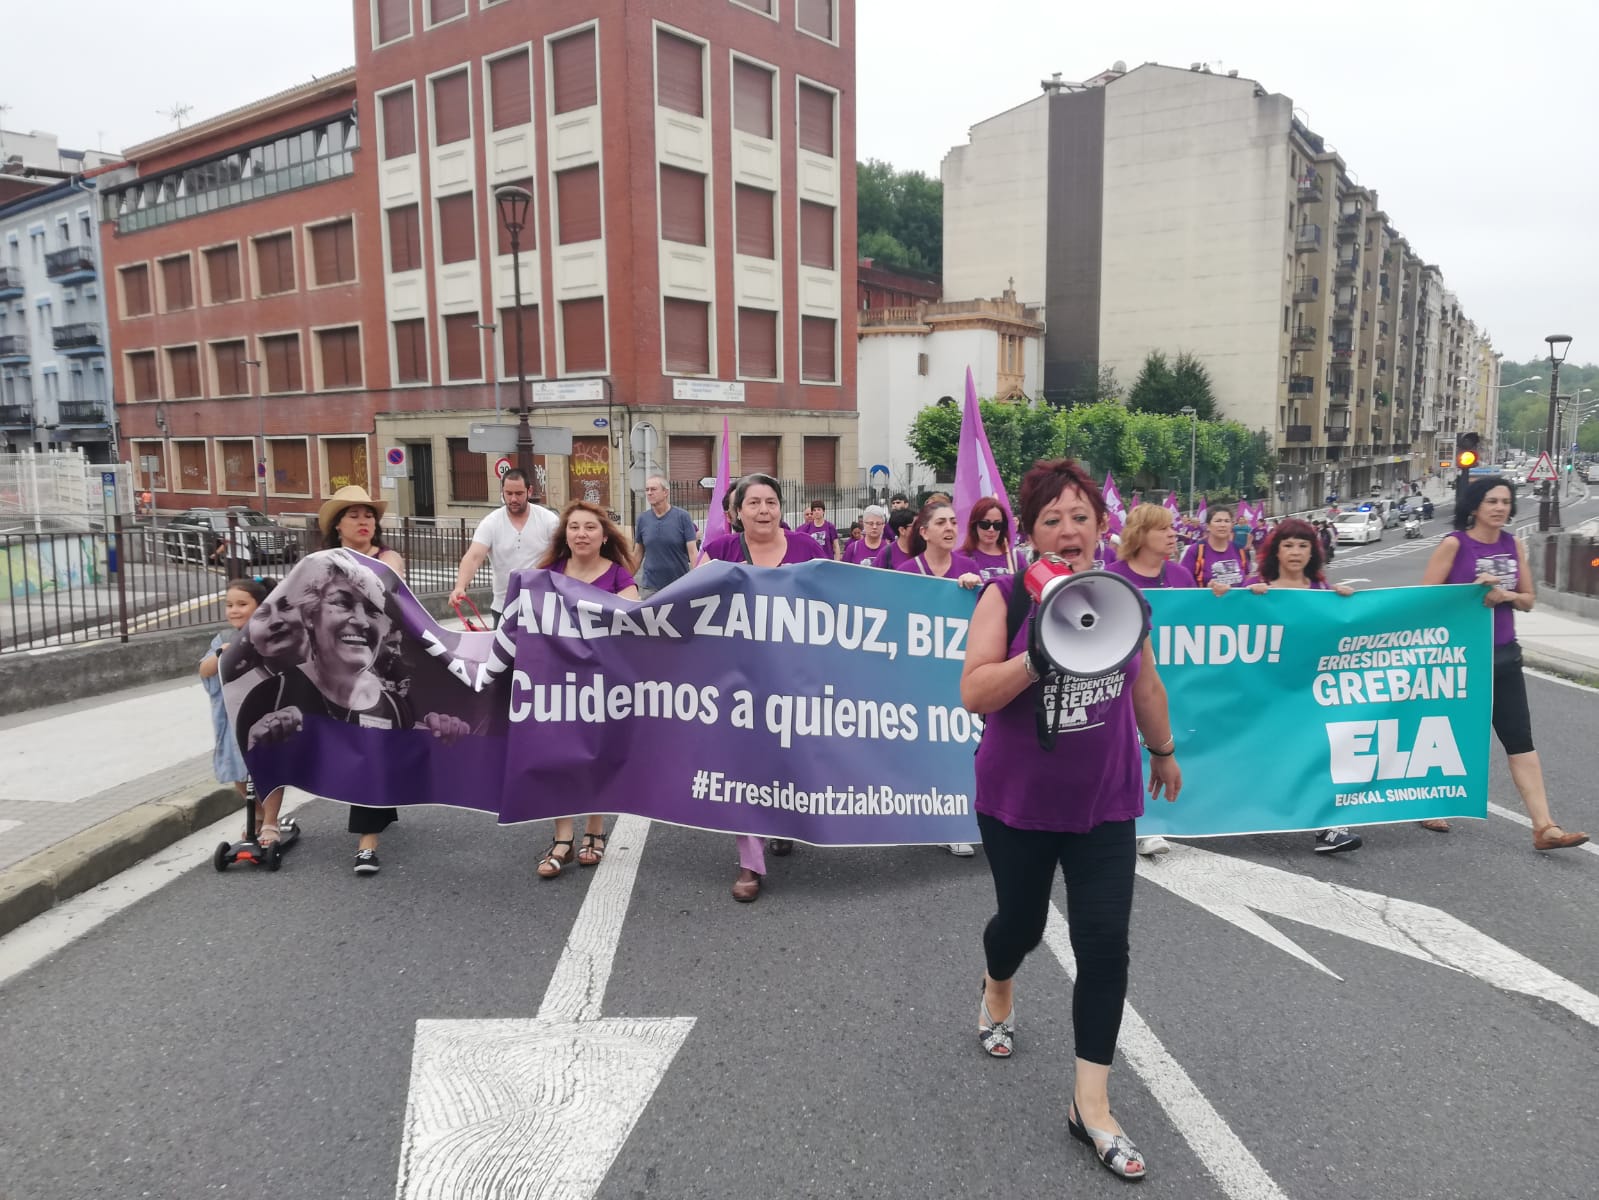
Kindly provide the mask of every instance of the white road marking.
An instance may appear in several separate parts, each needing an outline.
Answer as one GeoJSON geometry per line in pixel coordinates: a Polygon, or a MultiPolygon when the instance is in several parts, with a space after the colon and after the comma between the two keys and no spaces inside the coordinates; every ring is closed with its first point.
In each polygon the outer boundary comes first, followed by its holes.
{"type": "MultiPolygon", "coordinates": [[[[1231,1200],[1288,1200],[1284,1192],[1226,1122],[1131,1004],[1126,1004],[1117,1049],[1146,1086],[1212,1176],[1231,1200]]],[[[1076,980],[1075,962],[1069,942],[1068,923],[1056,904],[1051,904],[1044,942],[1070,978],[1076,980]]]]}
{"type": "Polygon", "coordinates": [[[1524,666],[1523,671],[1525,675],[1573,689],[1593,693],[1599,694],[1599,688],[1529,667],[1524,666]]]}
{"type": "MultiPolygon", "coordinates": [[[[1532,826],[1531,820],[1523,813],[1489,802],[1488,807],[1489,812],[1493,814],[1521,825],[1530,830],[1532,826]]],[[[1599,855],[1599,846],[1591,841],[1574,848],[1580,850],[1599,855]]]]}

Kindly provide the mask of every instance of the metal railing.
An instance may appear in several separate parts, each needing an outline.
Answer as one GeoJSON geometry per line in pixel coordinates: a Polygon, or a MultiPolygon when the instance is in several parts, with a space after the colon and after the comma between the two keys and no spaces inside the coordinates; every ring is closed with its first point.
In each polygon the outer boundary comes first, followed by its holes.
{"type": "Polygon", "coordinates": [[[30,353],[30,345],[28,335],[21,333],[0,335],[0,358],[27,358],[30,353]]]}
{"type": "Polygon", "coordinates": [[[62,401],[58,407],[60,423],[70,425],[102,425],[107,423],[107,410],[103,403],[96,401],[62,401]]]}
{"type": "Polygon", "coordinates": [[[33,408],[29,405],[0,405],[0,428],[20,428],[32,429],[35,423],[33,408]]]}
{"type": "Polygon", "coordinates": [[[100,347],[103,343],[100,326],[96,323],[74,323],[54,327],[52,333],[53,346],[59,350],[68,350],[100,347]]]}
{"type": "Polygon", "coordinates": [[[52,280],[64,275],[95,271],[95,260],[91,248],[78,246],[65,248],[45,255],[46,276],[52,280]]]}
{"type": "Polygon", "coordinates": [[[8,265],[0,265],[0,292],[21,292],[24,287],[22,275],[20,267],[8,265]]]}

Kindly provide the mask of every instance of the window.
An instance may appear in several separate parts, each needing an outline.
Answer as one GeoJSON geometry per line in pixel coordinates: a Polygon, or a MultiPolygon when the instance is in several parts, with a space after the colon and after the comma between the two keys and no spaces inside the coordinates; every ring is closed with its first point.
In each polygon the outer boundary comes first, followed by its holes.
{"type": "Polygon", "coordinates": [[[774,72],[753,63],[740,59],[734,61],[733,76],[733,119],[736,130],[771,140],[774,134],[773,95],[774,72]]]}
{"type": "Polygon", "coordinates": [[[121,269],[119,273],[122,282],[123,316],[127,318],[148,315],[152,310],[149,280],[149,269],[147,265],[142,264],[121,269]]]}
{"type": "Polygon", "coordinates": [[[690,482],[697,483],[706,476],[715,474],[713,463],[714,439],[706,436],[673,435],[669,440],[668,455],[668,473],[671,481],[683,483],[690,482]]]}
{"type": "Polygon", "coordinates": [[[800,210],[801,242],[801,261],[803,265],[831,270],[836,268],[834,244],[835,230],[835,211],[832,207],[809,201],[801,201],[800,210]]]}
{"type": "Polygon", "coordinates": [[[664,316],[664,369],[667,373],[705,375],[711,374],[709,321],[710,307],[708,303],[667,297],[663,302],[664,316]]]}
{"type": "Polygon", "coordinates": [[[798,88],[799,128],[799,144],[802,149],[831,158],[834,154],[834,94],[803,83],[798,88]]]}
{"type": "Polygon", "coordinates": [[[532,122],[530,58],[528,50],[524,49],[489,62],[489,84],[492,128],[495,132],[532,122]]]}
{"type": "Polygon", "coordinates": [[[197,348],[193,347],[170,348],[166,352],[171,383],[171,397],[177,399],[194,398],[202,395],[197,348]]]}
{"type": "Polygon", "coordinates": [[[773,0],[734,0],[734,2],[742,6],[767,15],[773,15],[773,0]]]}
{"type": "Polygon", "coordinates": [[[258,294],[264,296],[289,292],[295,289],[295,272],[292,233],[286,233],[256,238],[254,242],[256,261],[256,277],[258,294]]]}
{"type": "Polygon", "coordinates": [[[775,226],[774,193],[744,184],[736,184],[735,189],[736,253],[766,259],[775,259],[775,226]]]}
{"type": "Polygon", "coordinates": [[[298,392],[303,390],[298,333],[264,337],[260,339],[263,367],[265,374],[265,392],[272,394],[298,392]]]}
{"type": "Polygon", "coordinates": [[[469,97],[469,77],[466,68],[432,80],[435,143],[440,146],[470,139],[471,134],[471,119],[469,97]]]}
{"type": "Polygon", "coordinates": [[[247,353],[246,344],[242,339],[213,344],[212,351],[215,380],[215,394],[219,396],[240,396],[250,394],[250,382],[246,363],[247,353]]]}
{"type": "Polygon", "coordinates": [[[833,23],[833,0],[795,0],[796,8],[796,22],[799,29],[829,41],[834,40],[833,23]]]}
{"type": "Polygon", "coordinates": [[[663,240],[699,246],[706,246],[705,176],[693,171],[662,165],[659,170],[660,180],[660,204],[661,236],[663,240]]]}
{"type": "Polygon", "coordinates": [[[523,359],[527,375],[542,375],[539,312],[539,307],[524,305],[521,309],[505,308],[500,309],[498,322],[501,342],[501,360],[505,366],[505,374],[515,373],[517,356],[517,325],[521,325],[523,344],[523,359]]]}
{"type": "Polygon", "coordinates": [[[160,261],[165,308],[168,312],[185,310],[193,307],[193,290],[190,258],[187,254],[160,261]]]}
{"type": "Polygon", "coordinates": [[[444,323],[447,381],[475,380],[483,378],[479,319],[476,313],[445,315],[444,323]]]}
{"type": "Polygon", "coordinates": [[[313,227],[311,231],[313,274],[316,285],[321,286],[332,284],[353,282],[356,277],[353,219],[345,219],[313,227]]]}
{"type": "Polygon", "coordinates": [[[554,113],[561,114],[592,106],[598,103],[595,55],[595,32],[590,28],[552,42],[550,48],[554,113]]]}
{"type": "Polygon", "coordinates": [[[240,299],[242,295],[242,284],[238,244],[209,248],[203,252],[209,296],[209,303],[218,304],[240,299]]]}
{"type": "Polygon", "coordinates": [[[441,261],[446,264],[468,261],[475,259],[474,195],[470,191],[439,199],[438,204],[438,223],[441,261]]]}
{"type": "Polygon", "coordinates": [[[836,321],[829,318],[804,316],[801,321],[802,379],[808,382],[821,382],[832,383],[837,381],[835,342],[836,321]]]}
{"type": "Polygon", "coordinates": [[[363,382],[360,329],[353,326],[339,329],[321,330],[316,333],[322,372],[322,385],[323,389],[360,388],[363,382]]]}
{"type": "Polygon", "coordinates": [[[156,358],[153,350],[129,353],[126,357],[129,371],[131,397],[136,401],[152,401],[159,398],[156,358]]]}
{"type": "Polygon", "coordinates": [[[565,373],[602,372],[606,370],[607,364],[605,317],[605,302],[603,296],[565,301],[561,305],[563,363],[565,373]]]}
{"type": "Polygon", "coordinates": [[[327,465],[324,490],[330,494],[343,487],[354,485],[369,487],[370,481],[366,440],[362,438],[329,438],[322,441],[327,465]]]}
{"type": "Polygon", "coordinates": [[[423,383],[429,382],[427,336],[425,319],[418,318],[393,323],[395,347],[395,383],[400,384],[423,383]]]}
{"type": "Polygon", "coordinates": [[[657,102],[661,107],[699,117],[704,116],[703,45],[658,29],[657,34],[657,102]]]}
{"type": "Polygon", "coordinates": [[[485,503],[489,500],[487,455],[470,451],[468,439],[448,438],[447,442],[449,456],[451,497],[453,501],[469,503],[485,503]]]}
{"type": "Polygon", "coordinates": [[[210,481],[206,440],[192,440],[174,441],[173,445],[176,452],[178,473],[177,491],[206,492],[210,490],[210,481]]]}
{"type": "Polygon", "coordinates": [[[311,492],[308,449],[304,439],[267,439],[268,475],[268,489],[271,494],[278,495],[309,496],[311,492]]]}
{"type": "Polygon", "coordinates": [[[411,31],[411,9],[410,0],[375,0],[376,12],[375,26],[376,30],[376,44],[381,45],[409,35],[411,31]]]}
{"type": "MultiPolygon", "coordinates": [[[[767,310],[740,308],[738,312],[738,376],[743,378],[766,379],[778,379],[777,332],[777,312],[767,310]]],[[[746,467],[745,472],[757,469],[746,467]]]]}
{"type": "MultiPolygon", "coordinates": [[[[497,202],[491,208],[491,221],[496,231],[496,252],[501,255],[511,255],[511,242],[510,233],[503,221],[499,219],[497,202]]],[[[537,248],[536,216],[534,205],[530,201],[524,228],[519,233],[518,237],[520,246],[523,251],[537,248]]],[[[531,194],[533,190],[533,182],[530,178],[511,181],[509,185],[522,188],[531,194]]]]}
{"type": "Polygon", "coordinates": [[[381,101],[384,159],[390,160],[417,153],[413,103],[410,86],[382,95],[381,101]]]}
{"type": "Polygon", "coordinates": [[[563,245],[596,240],[602,236],[600,177],[598,163],[560,172],[556,176],[556,196],[558,215],[558,243],[563,245]]]}
{"type": "Polygon", "coordinates": [[[837,483],[838,438],[830,436],[808,436],[804,438],[803,457],[804,482],[808,485],[826,485],[837,483]]]}
{"type": "Polygon", "coordinates": [[[217,439],[217,451],[221,467],[222,491],[233,493],[252,493],[256,491],[255,442],[249,439],[217,439]]]}
{"type": "Polygon", "coordinates": [[[742,474],[762,473],[778,478],[779,450],[779,438],[775,436],[744,436],[740,443],[740,464],[739,469],[742,474]]]}
{"type": "Polygon", "coordinates": [[[430,23],[435,25],[463,15],[467,8],[467,0],[429,0],[430,23]]]}
{"type": "Polygon", "coordinates": [[[133,442],[133,461],[138,487],[165,491],[168,487],[164,444],[159,440],[133,442]]]}
{"type": "Polygon", "coordinates": [[[420,242],[420,223],[418,206],[410,205],[386,211],[389,241],[390,271],[394,273],[420,269],[422,265],[420,242]]]}

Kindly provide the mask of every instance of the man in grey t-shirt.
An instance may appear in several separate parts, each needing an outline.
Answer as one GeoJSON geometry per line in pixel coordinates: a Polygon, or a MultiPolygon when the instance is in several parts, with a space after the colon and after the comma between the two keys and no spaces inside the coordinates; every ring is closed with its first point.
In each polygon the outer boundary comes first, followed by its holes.
{"type": "Polygon", "coordinates": [[[671,505],[666,481],[658,475],[646,479],[645,493],[648,506],[636,519],[635,539],[643,554],[639,583],[641,597],[645,598],[686,574],[698,552],[698,538],[694,523],[685,510],[671,505]]]}

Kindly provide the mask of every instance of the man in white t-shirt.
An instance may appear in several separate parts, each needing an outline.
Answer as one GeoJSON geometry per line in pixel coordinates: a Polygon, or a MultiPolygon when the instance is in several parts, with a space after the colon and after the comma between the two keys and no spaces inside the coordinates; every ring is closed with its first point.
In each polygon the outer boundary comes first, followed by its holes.
{"type": "Polygon", "coordinates": [[[462,602],[473,577],[486,560],[491,563],[494,589],[490,607],[497,627],[505,606],[511,572],[535,567],[548,549],[558,521],[557,516],[546,508],[529,502],[528,482],[522,471],[513,468],[503,477],[501,490],[503,505],[482,519],[474,533],[472,543],[461,562],[454,591],[450,595],[451,605],[462,602]]]}

